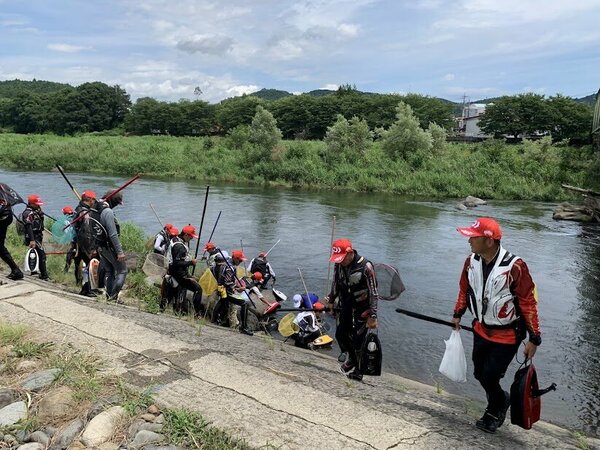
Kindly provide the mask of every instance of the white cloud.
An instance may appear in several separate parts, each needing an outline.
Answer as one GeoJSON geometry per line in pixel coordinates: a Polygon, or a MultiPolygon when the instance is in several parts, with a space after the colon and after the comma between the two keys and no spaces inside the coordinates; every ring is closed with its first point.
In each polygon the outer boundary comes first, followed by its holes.
{"type": "Polygon", "coordinates": [[[320,88],[320,89],[329,90],[337,90],[339,87],[339,85],[335,84],[325,84],[325,85],[320,88]]]}
{"type": "Polygon", "coordinates": [[[338,25],[337,29],[338,31],[342,36],[353,37],[357,35],[359,31],[359,26],[352,24],[343,23],[338,25]]]}
{"type": "Polygon", "coordinates": [[[87,46],[72,45],[70,44],[59,43],[55,44],[48,44],[47,47],[49,49],[55,51],[67,53],[75,53],[91,49],[91,47],[87,46]]]}
{"type": "Polygon", "coordinates": [[[303,55],[303,49],[301,45],[297,42],[292,41],[290,40],[284,39],[279,41],[270,49],[269,54],[273,59],[278,60],[291,60],[299,58],[303,55]]]}
{"type": "Polygon", "coordinates": [[[455,78],[455,74],[453,73],[448,73],[442,78],[447,81],[453,81],[455,78]]]}
{"type": "Polygon", "coordinates": [[[176,44],[178,49],[191,54],[199,52],[200,53],[212,55],[221,55],[230,51],[233,44],[233,39],[224,35],[212,35],[204,34],[202,35],[194,35],[180,41],[176,44]]]}

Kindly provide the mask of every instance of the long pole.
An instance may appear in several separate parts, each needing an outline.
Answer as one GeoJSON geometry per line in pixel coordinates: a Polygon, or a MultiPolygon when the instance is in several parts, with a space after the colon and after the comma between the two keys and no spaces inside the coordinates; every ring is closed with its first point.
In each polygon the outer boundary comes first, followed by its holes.
{"type": "Polygon", "coordinates": [[[265,254],[265,257],[268,256],[269,253],[276,247],[281,240],[280,238],[265,254]]]}
{"type": "MultiPolygon", "coordinates": [[[[330,250],[329,259],[331,256],[332,248],[334,240],[335,229],[336,221],[336,217],[337,216],[333,215],[332,222],[332,230],[331,235],[330,250]]],[[[330,289],[331,264],[330,260],[328,264],[328,268],[327,283],[325,288],[325,292],[328,293],[330,289]]]]}
{"type": "MultiPolygon", "coordinates": [[[[446,321],[442,319],[437,318],[406,310],[397,307],[396,312],[407,315],[407,316],[434,323],[449,326],[454,328],[454,324],[452,322],[446,321]]],[[[465,330],[473,332],[473,328],[468,326],[462,326],[461,324],[461,328],[465,329],[465,330]]]]}
{"type": "MultiPolygon", "coordinates": [[[[198,235],[196,246],[194,259],[197,259],[200,243],[202,230],[207,206],[207,202],[209,193],[210,186],[208,185],[207,184],[203,208],[200,225],[198,235]]],[[[196,266],[194,265],[192,269],[192,275],[194,275],[195,270],[196,266]]]]}
{"type": "Polygon", "coordinates": [[[307,302],[311,303],[310,302],[310,298],[308,290],[301,270],[299,267],[297,268],[300,275],[301,280],[307,297],[307,302]]]}
{"type": "Polygon", "coordinates": [[[161,226],[161,229],[164,228],[164,227],[161,220],[160,219],[155,209],[152,204],[153,203],[149,203],[150,206],[154,214],[158,221],[161,226]]]}
{"type": "Polygon", "coordinates": [[[64,179],[67,183],[78,200],[81,200],[81,197],[67,177],[62,167],[58,164],[56,164],[56,167],[64,179]]]}
{"type": "MultiPolygon", "coordinates": [[[[240,239],[240,247],[243,254],[244,252],[243,241],[244,240],[240,239]]],[[[243,261],[244,269],[246,273],[248,273],[247,266],[246,267],[246,263],[247,262],[243,261]]]]}
{"type": "MultiPolygon", "coordinates": [[[[108,200],[140,178],[139,174],[132,178],[123,185],[117,189],[111,192],[104,200],[106,201],[108,200]]],[[[63,229],[63,231],[73,224],[82,219],[91,211],[87,208],[83,213],[78,215],[75,219],[66,225],[63,229]]]]}
{"type": "MultiPolygon", "coordinates": [[[[235,269],[229,262],[220,249],[218,249],[218,253],[219,252],[228,268],[232,273],[236,281],[238,282],[239,286],[244,286],[244,285],[241,280],[237,277],[237,274],[235,269]]],[[[244,289],[244,291],[248,297],[253,307],[256,308],[256,306],[250,295],[250,291],[248,289],[244,289]]]]}
{"type": "MultiPolygon", "coordinates": [[[[221,216],[222,211],[219,211],[219,213],[214,225],[211,233],[207,242],[210,242],[216,229],[218,223],[221,216]]],[[[204,256],[206,252],[206,251],[207,250],[203,251],[202,258],[204,258],[204,256]]],[[[207,263],[208,265],[208,260],[207,263]]]]}

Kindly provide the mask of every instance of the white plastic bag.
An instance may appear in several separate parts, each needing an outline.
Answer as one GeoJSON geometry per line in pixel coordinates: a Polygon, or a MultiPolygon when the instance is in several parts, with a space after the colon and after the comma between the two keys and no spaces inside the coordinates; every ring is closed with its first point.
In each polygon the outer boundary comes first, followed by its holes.
{"type": "Polygon", "coordinates": [[[446,345],[446,349],[442,360],[439,369],[440,372],[453,381],[460,382],[467,382],[466,378],[467,364],[463,344],[458,330],[453,330],[449,339],[444,341],[446,345]]]}

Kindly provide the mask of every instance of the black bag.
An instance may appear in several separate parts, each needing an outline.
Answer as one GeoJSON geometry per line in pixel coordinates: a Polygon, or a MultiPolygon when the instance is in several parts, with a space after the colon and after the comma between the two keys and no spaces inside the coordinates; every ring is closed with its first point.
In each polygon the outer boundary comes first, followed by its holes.
{"type": "Polygon", "coordinates": [[[531,429],[533,424],[539,420],[541,415],[541,396],[551,390],[556,390],[556,384],[552,383],[548,388],[541,390],[539,388],[536,370],[531,360],[526,360],[515,374],[514,380],[511,386],[510,392],[511,402],[511,423],[527,430],[531,429]]]}
{"type": "Polygon", "coordinates": [[[363,375],[376,376],[381,376],[382,356],[382,351],[380,342],[376,330],[368,330],[361,350],[361,355],[359,367],[360,371],[363,375]]]}

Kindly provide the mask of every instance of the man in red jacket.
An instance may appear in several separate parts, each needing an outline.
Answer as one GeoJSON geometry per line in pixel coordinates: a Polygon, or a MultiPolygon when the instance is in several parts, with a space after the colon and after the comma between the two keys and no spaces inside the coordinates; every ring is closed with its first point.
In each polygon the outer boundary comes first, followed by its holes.
{"type": "Polygon", "coordinates": [[[484,416],[476,422],[476,426],[484,431],[492,433],[503,424],[510,401],[510,394],[501,388],[500,381],[504,376],[507,368],[517,352],[521,342],[528,331],[529,339],[523,352],[528,359],[533,358],[541,341],[535,286],[526,264],[521,258],[506,251],[501,244],[502,231],[498,223],[490,218],[478,218],[471,227],[457,228],[458,232],[468,237],[472,253],[465,261],[459,283],[460,289],[454,309],[453,322],[458,329],[461,318],[468,307],[473,315],[474,340],[472,357],[474,365],[474,375],[486,392],[488,403],[484,416]]]}

